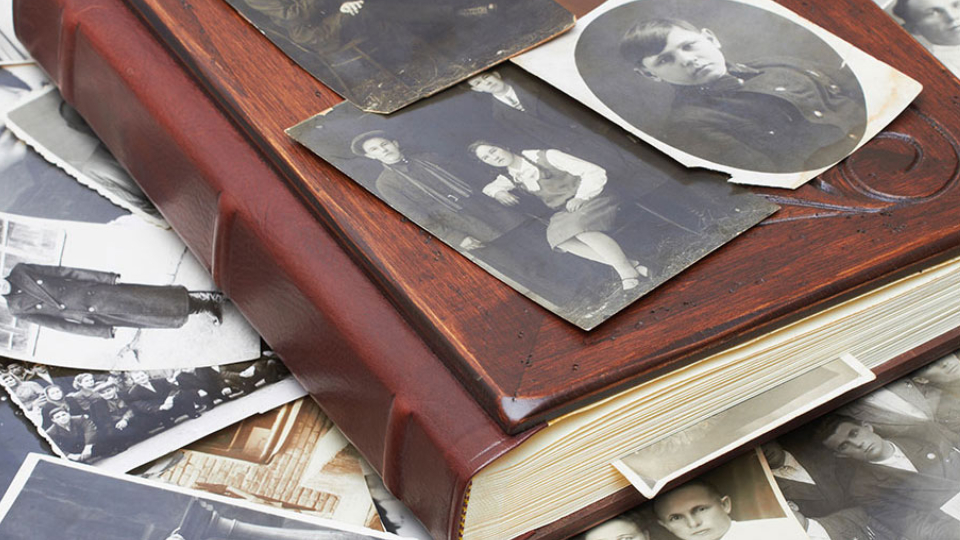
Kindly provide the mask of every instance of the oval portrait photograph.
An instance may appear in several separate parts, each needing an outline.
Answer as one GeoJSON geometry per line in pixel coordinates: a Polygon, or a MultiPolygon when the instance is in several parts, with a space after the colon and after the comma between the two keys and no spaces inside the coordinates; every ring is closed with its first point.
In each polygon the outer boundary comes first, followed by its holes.
{"type": "Polygon", "coordinates": [[[614,7],[589,22],[580,34],[574,52],[576,68],[588,88],[602,103],[637,129],[680,151],[721,166],[765,173],[792,173],[824,168],[841,160],[858,146],[866,131],[868,117],[864,88],[842,55],[811,30],[775,12],[735,0],[636,0],[614,7]]]}

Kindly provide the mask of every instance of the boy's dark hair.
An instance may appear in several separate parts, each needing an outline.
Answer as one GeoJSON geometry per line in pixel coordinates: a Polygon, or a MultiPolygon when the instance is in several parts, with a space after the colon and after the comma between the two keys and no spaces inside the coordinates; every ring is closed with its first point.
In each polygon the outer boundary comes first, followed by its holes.
{"type": "Polygon", "coordinates": [[[675,18],[660,18],[642,21],[630,27],[621,38],[619,50],[622,57],[641,66],[641,62],[645,58],[659,54],[666,46],[668,34],[674,29],[678,28],[695,32],[700,32],[701,30],[686,20],[675,18]]]}
{"type": "Polygon", "coordinates": [[[893,14],[900,18],[908,25],[914,24],[913,22],[909,17],[909,4],[910,0],[897,0],[894,5],[892,10],[893,14]]]}
{"type": "Polygon", "coordinates": [[[863,423],[854,418],[843,414],[830,414],[820,421],[812,431],[811,438],[818,443],[822,444],[835,433],[839,426],[844,423],[848,423],[859,426],[863,423]]]}
{"type": "Polygon", "coordinates": [[[492,143],[485,140],[480,139],[475,141],[468,145],[467,150],[470,155],[476,159],[482,162],[477,154],[477,151],[480,146],[489,146],[499,148],[515,154],[518,152],[515,152],[509,147],[505,145],[501,144],[492,143]]]}

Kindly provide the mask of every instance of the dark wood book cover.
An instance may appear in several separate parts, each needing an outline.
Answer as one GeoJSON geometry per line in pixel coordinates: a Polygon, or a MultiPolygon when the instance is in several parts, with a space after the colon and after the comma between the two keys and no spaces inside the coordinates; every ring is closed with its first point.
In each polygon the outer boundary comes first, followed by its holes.
{"type": "MultiPolygon", "coordinates": [[[[127,0],[191,70],[192,74],[311,205],[318,218],[367,271],[404,316],[482,406],[509,434],[519,431],[779,325],[912,268],[931,264],[931,260],[960,246],[960,223],[956,218],[958,152],[952,126],[960,126],[960,111],[952,99],[959,87],[929,54],[869,0],[847,0],[814,4],[800,0],[785,0],[783,4],[923,82],[926,89],[914,105],[873,141],[843,163],[797,191],[759,190],[783,206],[783,210],[590,332],[584,332],[540,308],[431,237],[285,135],[282,130],[337,103],[339,98],[301,70],[221,0],[195,0],[185,3],[156,0],[127,0]]],[[[584,12],[586,2],[571,2],[575,11],[584,12]]]]}
{"type": "MultiPolygon", "coordinates": [[[[791,317],[790,311],[809,302],[822,303],[942,257],[957,245],[956,184],[960,169],[960,150],[951,126],[960,126],[950,103],[955,82],[903,35],[895,43],[867,48],[927,84],[927,94],[874,143],[818,183],[795,193],[776,192],[791,203],[787,210],[734,246],[755,245],[742,256],[754,259],[757,268],[722,269],[732,259],[710,258],[708,271],[683,276],[655,295],[663,304],[647,299],[593,333],[574,331],[435,242],[414,227],[389,214],[380,203],[281,134],[287,124],[332,104],[338,99],[258,41],[215,0],[180,3],[138,3],[149,19],[139,20],[124,0],[15,0],[17,32],[30,51],[132,173],[216,279],[401,499],[413,508],[438,538],[456,538],[469,479],[486,464],[521,442],[537,429],[510,437],[487,411],[529,411],[510,425],[515,429],[564,409],[558,398],[524,402],[567,375],[580,391],[556,394],[577,403],[654,372],[650,366],[631,367],[631,359],[690,361],[698,345],[715,347],[791,317]],[[488,311],[477,321],[479,332],[515,330],[513,334],[490,335],[481,352],[498,347],[509,355],[498,372],[482,373],[490,380],[513,380],[517,400],[494,404],[451,363],[458,350],[485,341],[483,332],[449,345],[463,321],[445,319],[455,310],[443,302],[461,301],[488,311]],[[321,179],[330,191],[331,208],[308,207],[288,187],[297,179],[321,179]],[[574,349],[587,360],[604,351],[611,354],[609,373],[595,360],[580,367],[573,357],[526,356],[574,349]],[[703,331],[661,340],[643,330],[656,322],[659,328],[694,324],[703,331]],[[434,299],[437,283],[406,297],[411,280],[430,275],[446,277],[442,294],[434,299]],[[836,276],[837,259],[860,261],[836,276]],[[414,250],[406,263],[393,242],[414,250]],[[260,122],[278,115],[276,122],[258,126],[247,113],[257,113],[260,122]],[[652,339],[650,347],[637,347],[637,332],[652,339]],[[275,93],[264,92],[255,79],[264,76],[275,93]],[[392,235],[396,242],[374,237],[377,231],[392,235]],[[675,341],[679,348],[672,357],[665,348],[675,341]],[[237,32],[235,41],[214,30],[237,32]],[[357,210],[357,219],[334,220],[357,210]],[[740,305],[730,299],[766,302],[740,305]],[[431,316],[445,322],[432,329],[431,316]],[[157,26],[162,19],[182,26],[157,26]],[[789,269],[802,264],[807,274],[789,269]],[[424,305],[441,311],[418,312],[424,305]]],[[[530,535],[537,538],[561,538],[640,501],[637,493],[626,490],[530,535]]],[[[958,346],[960,331],[955,331],[882,366],[875,386],[958,346]]],[[[844,18],[831,25],[823,13],[818,22],[838,32],[842,21],[873,20],[888,34],[900,33],[866,0],[862,6],[850,0],[821,8],[844,18]]],[[[865,29],[856,44],[870,45],[865,29]]]]}

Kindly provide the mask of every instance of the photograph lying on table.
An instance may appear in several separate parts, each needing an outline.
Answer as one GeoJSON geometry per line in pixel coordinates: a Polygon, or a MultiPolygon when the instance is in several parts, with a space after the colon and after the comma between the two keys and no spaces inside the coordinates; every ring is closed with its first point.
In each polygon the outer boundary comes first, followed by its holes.
{"type": "Polygon", "coordinates": [[[221,366],[145,371],[87,371],[11,361],[0,361],[0,383],[57,454],[74,461],[94,464],[105,469],[124,472],[140,466],[257,413],[269,410],[302,397],[305,392],[276,358],[270,353],[259,360],[221,366]]]}
{"type": "Polygon", "coordinates": [[[423,0],[226,0],[290,58],[331,89],[360,108],[371,112],[390,113],[545,41],[573,26],[574,16],[552,0],[447,0],[443,2],[423,0]]]}
{"type": "Polygon", "coordinates": [[[952,353],[828,415],[763,446],[763,450],[780,490],[812,538],[858,538],[947,540],[960,538],[960,373],[960,359],[952,353]]]}
{"type": "Polygon", "coordinates": [[[342,540],[397,539],[394,535],[284,511],[248,502],[156,483],[136,477],[106,473],[91,467],[31,454],[0,503],[0,538],[7,540],[28,540],[62,538],[73,540],[249,540],[342,540]]]}
{"type": "Polygon", "coordinates": [[[646,145],[638,144],[615,126],[514,66],[504,66],[469,79],[465,84],[430,98],[429,103],[385,117],[366,113],[345,102],[288,130],[289,134],[406,217],[535,302],[584,329],[590,329],[774,212],[778,206],[727,183],[719,174],[688,170],[646,145]]]}
{"type": "Polygon", "coordinates": [[[8,128],[46,159],[61,168],[84,185],[94,190],[114,203],[159,226],[169,227],[135,182],[104,145],[76,110],[65,102],[56,88],[51,86],[27,96],[6,114],[8,128]]]}
{"type": "Polygon", "coordinates": [[[771,0],[609,0],[580,20],[573,31],[513,60],[518,64],[689,167],[702,167],[729,173],[733,182],[794,189],[846,157],[890,123],[920,93],[921,84],[771,0]]]}
{"type": "Polygon", "coordinates": [[[188,488],[278,507],[297,512],[379,530],[383,529],[366,484],[360,455],[311,398],[303,398],[267,412],[250,417],[158,460],[136,473],[143,477],[188,488]]]}
{"type": "MultiPolygon", "coordinates": [[[[3,124],[0,128],[0,211],[31,217],[100,223],[106,223],[130,216],[129,212],[115,205],[93,190],[80,184],[61,169],[50,163],[18,138],[3,124]]],[[[35,66],[17,66],[0,69],[0,112],[6,112],[31,92],[50,86],[49,79],[35,66]]],[[[0,124],[7,122],[0,113],[0,124]]]]}
{"type": "Polygon", "coordinates": [[[578,536],[577,540],[734,540],[809,540],[802,528],[792,516],[792,512],[777,490],[769,469],[758,451],[752,451],[693,480],[659,495],[651,501],[596,526],[578,536]]]}
{"type": "Polygon", "coordinates": [[[254,359],[260,356],[260,338],[231,303],[216,289],[209,275],[173,231],[161,229],[131,215],[126,221],[102,225],[54,220],[35,219],[0,213],[0,354],[17,359],[84,369],[155,369],[215,365],[254,359]]]}
{"type": "Polygon", "coordinates": [[[0,65],[22,64],[32,62],[32,60],[16,37],[13,24],[12,0],[0,0],[0,65]]]}

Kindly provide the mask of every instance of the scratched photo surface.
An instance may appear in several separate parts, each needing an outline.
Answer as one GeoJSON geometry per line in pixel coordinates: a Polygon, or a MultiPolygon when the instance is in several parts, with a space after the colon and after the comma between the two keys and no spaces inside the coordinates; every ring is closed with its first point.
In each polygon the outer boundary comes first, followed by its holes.
{"type": "Polygon", "coordinates": [[[393,112],[534,46],[571,27],[574,16],[552,0],[366,0],[225,0],[294,61],[334,91],[364,110],[383,113],[393,112]]]}
{"type": "Polygon", "coordinates": [[[157,483],[130,476],[108,474],[94,468],[31,454],[0,503],[0,538],[7,540],[67,539],[74,540],[249,540],[257,539],[308,540],[344,540],[397,539],[394,535],[297,514],[272,507],[157,483]]]}
{"type": "Polygon", "coordinates": [[[43,219],[0,213],[0,355],[15,359],[82,369],[157,369],[217,365],[255,359],[260,356],[260,338],[235,307],[215,287],[210,276],[174,232],[162,229],[130,214],[106,224],[43,219]]]}
{"type": "Polygon", "coordinates": [[[288,130],[289,134],[397,211],[525,296],[581,328],[590,329],[774,212],[778,207],[710,172],[688,170],[515,66],[504,65],[476,76],[409,109],[387,116],[366,113],[345,102],[288,130]]]}
{"type": "Polygon", "coordinates": [[[880,131],[908,105],[922,88],[916,81],[770,0],[610,0],[583,18],[572,32],[514,59],[517,63],[687,165],[728,172],[735,182],[793,189],[846,157],[880,131]]]}

